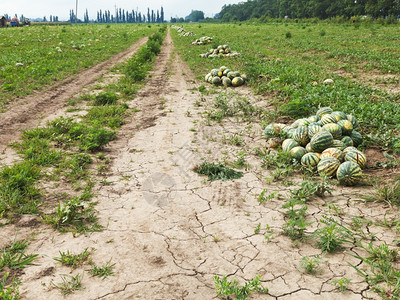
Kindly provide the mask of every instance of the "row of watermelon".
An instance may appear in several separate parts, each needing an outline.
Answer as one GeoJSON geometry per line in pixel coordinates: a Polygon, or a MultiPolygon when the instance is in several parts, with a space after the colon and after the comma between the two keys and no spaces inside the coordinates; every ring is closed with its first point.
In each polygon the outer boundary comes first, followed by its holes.
{"type": "Polygon", "coordinates": [[[342,184],[348,185],[352,185],[358,182],[362,176],[362,171],[361,169],[365,167],[367,159],[363,152],[356,148],[362,143],[362,135],[355,130],[358,126],[357,119],[353,116],[340,111],[334,111],[328,107],[323,107],[318,110],[316,115],[306,118],[297,120],[289,126],[282,124],[269,124],[265,129],[264,133],[268,138],[278,136],[285,139],[282,144],[283,151],[290,153],[291,157],[299,162],[303,165],[317,170],[320,175],[324,174],[332,177],[335,175],[342,184]]]}

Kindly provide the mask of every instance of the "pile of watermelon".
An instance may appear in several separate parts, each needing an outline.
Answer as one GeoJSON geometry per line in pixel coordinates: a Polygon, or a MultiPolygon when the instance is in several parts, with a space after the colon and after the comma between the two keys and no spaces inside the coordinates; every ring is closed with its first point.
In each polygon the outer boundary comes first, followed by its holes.
{"type": "Polygon", "coordinates": [[[207,53],[201,54],[200,53],[200,57],[205,58],[226,57],[235,57],[241,55],[235,51],[233,53],[228,45],[219,45],[218,47],[214,49],[210,49],[207,53]]]}
{"type": "Polygon", "coordinates": [[[184,28],[174,25],[171,27],[175,29],[180,33],[180,36],[193,36],[196,35],[192,32],[186,32],[184,28]]]}
{"type": "Polygon", "coordinates": [[[192,42],[193,45],[203,45],[210,44],[212,42],[213,38],[208,36],[204,36],[202,37],[201,37],[192,42]]]}
{"type": "Polygon", "coordinates": [[[322,107],[317,111],[316,115],[297,120],[289,126],[285,124],[274,123],[266,126],[264,133],[269,138],[278,136],[285,139],[282,144],[283,151],[289,153],[291,157],[303,165],[317,170],[320,175],[326,175],[330,177],[336,176],[340,183],[344,185],[353,185],[359,182],[362,177],[362,170],[365,166],[367,160],[365,154],[356,148],[362,143],[362,135],[356,131],[358,127],[357,119],[353,116],[340,111],[334,111],[329,107],[322,107]]]}
{"type": "Polygon", "coordinates": [[[204,77],[206,81],[215,85],[221,85],[221,84],[227,87],[231,86],[236,87],[243,85],[246,81],[248,77],[244,74],[239,73],[241,72],[231,70],[225,66],[222,66],[218,69],[214,69],[204,77]]]}

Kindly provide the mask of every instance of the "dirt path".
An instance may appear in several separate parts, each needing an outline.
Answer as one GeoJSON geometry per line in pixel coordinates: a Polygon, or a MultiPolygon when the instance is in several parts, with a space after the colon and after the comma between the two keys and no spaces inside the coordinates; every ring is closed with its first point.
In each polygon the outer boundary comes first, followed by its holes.
{"type": "Polygon", "coordinates": [[[84,88],[99,78],[99,77],[107,72],[109,68],[131,57],[140,47],[146,43],[147,38],[142,38],[127,49],[117,54],[108,60],[90,68],[57,84],[50,89],[44,92],[38,92],[25,98],[14,101],[7,107],[7,111],[0,114],[0,153],[4,153],[9,143],[17,139],[21,130],[37,126],[40,117],[47,116],[52,114],[65,106],[66,101],[80,93],[84,88]]]}
{"type": "MultiPolygon", "coordinates": [[[[104,231],[74,238],[69,234],[61,234],[46,227],[42,227],[29,247],[29,252],[41,254],[35,265],[25,269],[22,277],[21,294],[24,299],[64,299],[59,290],[52,287],[52,283],[61,283],[60,274],[83,275],[82,284],[84,288],[69,295],[67,299],[217,299],[213,276],[232,275],[242,283],[260,275],[264,286],[269,287],[269,295],[254,294],[248,299],[358,299],[363,299],[367,285],[358,281],[355,270],[347,264],[359,262],[345,253],[329,256],[329,262],[324,263],[323,272],[317,275],[305,275],[298,267],[303,256],[319,254],[321,250],[308,243],[298,247],[287,237],[281,234],[284,219],[281,200],[273,199],[265,205],[259,205],[255,197],[266,187],[264,178],[269,174],[260,168],[259,163],[249,159],[252,168],[244,171],[244,177],[238,180],[208,182],[191,170],[205,159],[215,161],[223,155],[233,159],[239,150],[235,147],[220,144],[221,136],[232,132],[249,131],[248,147],[264,147],[265,141],[261,140],[261,128],[257,125],[250,127],[239,122],[207,127],[201,123],[204,108],[196,105],[195,101],[208,101],[195,88],[194,77],[175,52],[169,33],[151,76],[144,88],[130,104],[139,110],[118,133],[118,139],[109,145],[107,153],[112,159],[112,166],[106,179],[111,184],[97,187],[97,197],[100,222],[105,227],[104,231]],[[59,251],[81,252],[86,248],[93,249],[92,259],[98,264],[115,263],[114,275],[102,280],[86,273],[89,266],[80,267],[72,271],[56,262],[53,258],[59,256],[59,251]],[[345,294],[337,292],[330,281],[342,277],[355,278],[345,294]],[[262,225],[260,233],[254,232],[258,224],[262,225]]],[[[349,206],[350,199],[357,199],[357,190],[337,189],[333,196],[311,204],[309,210],[312,219],[318,220],[324,205],[334,197],[337,205],[347,206],[349,213],[359,214],[358,207],[349,206]]],[[[268,193],[279,191],[284,195],[290,188],[274,183],[268,186],[268,193]]],[[[249,90],[241,89],[236,96],[249,96],[249,90]]]]}

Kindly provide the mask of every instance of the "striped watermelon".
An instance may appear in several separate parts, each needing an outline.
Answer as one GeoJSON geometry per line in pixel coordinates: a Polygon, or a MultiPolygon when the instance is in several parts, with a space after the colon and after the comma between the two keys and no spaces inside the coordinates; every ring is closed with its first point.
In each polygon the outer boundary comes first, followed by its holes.
{"type": "Polygon", "coordinates": [[[267,138],[276,137],[274,136],[279,136],[280,131],[286,126],[285,124],[277,123],[272,123],[268,125],[267,125],[265,129],[264,128],[264,133],[267,138]]]}
{"type": "Polygon", "coordinates": [[[340,161],[337,159],[333,157],[327,157],[321,159],[317,166],[318,173],[322,176],[322,175],[326,175],[330,177],[337,173],[336,172],[340,164],[340,161]]]}
{"type": "Polygon", "coordinates": [[[316,114],[319,118],[322,118],[323,115],[332,113],[334,111],[329,107],[323,107],[319,109],[316,114]]]}
{"type": "Polygon", "coordinates": [[[347,120],[347,116],[344,112],[338,111],[334,111],[330,114],[334,116],[335,116],[335,117],[338,123],[341,120],[347,120]]]}
{"type": "Polygon", "coordinates": [[[307,152],[310,152],[308,153],[313,152],[311,147],[311,143],[308,143],[305,148],[307,152]]]}
{"type": "Polygon", "coordinates": [[[349,136],[352,138],[353,142],[356,147],[362,143],[362,139],[363,139],[361,134],[354,130],[353,130],[351,135],[349,136]]]}
{"type": "Polygon", "coordinates": [[[299,146],[299,145],[295,140],[291,139],[287,139],[283,141],[282,146],[282,150],[287,153],[293,148],[297,146],[299,146]]]}
{"type": "Polygon", "coordinates": [[[344,154],[342,151],[336,148],[326,148],[321,154],[320,158],[322,159],[328,157],[333,157],[337,159],[341,162],[343,161],[345,155],[344,154]]]}
{"type": "Polygon", "coordinates": [[[320,154],[316,153],[308,153],[304,155],[301,160],[301,163],[303,166],[307,166],[312,168],[316,168],[320,160],[320,154]]]}
{"type": "Polygon", "coordinates": [[[348,146],[350,147],[346,147],[343,151],[344,154],[347,154],[347,152],[352,151],[359,151],[356,147],[352,146],[348,146]]]}
{"type": "Polygon", "coordinates": [[[322,130],[322,127],[316,123],[313,123],[308,126],[308,135],[310,139],[318,132],[322,130]]]}
{"type": "Polygon", "coordinates": [[[345,161],[351,161],[357,163],[362,168],[364,168],[366,164],[367,160],[365,154],[358,150],[350,150],[352,151],[348,151],[345,155],[345,161]]]}
{"type": "Polygon", "coordinates": [[[353,129],[357,129],[358,127],[358,122],[356,118],[357,117],[355,117],[351,115],[347,115],[347,119],[352,123],[353,127],[353,129]]]}
{"type": "Polygon", "coordinates": [[[293,128],[297,128],[301,126],[308,126],[310,123],[308,119],[302,118],[303,119],[299,119],[294,122],[291,126],[293,128]]]}
{"type": "Polygon", "coordinates": [[[310,123],[311,124],[315,122],[317,122],[321,119],[316,115],[312,115],[314,116],[310,116],[308,119],[310,123]]]}
{"type": "Polygon", "coordinates": [[[357,163],[350,161],[346,161],[340,165],[337,171],[336,175],[339,182],[344,185],[353,185],[359,182],[362,177],[362,171],[360,167],[357,163]]]}
{"type": "Polygon", "coordinates": [[[308,143],[310,139],[308,136],[308,130],[306,126],[299,126],[299,127],[295,129],[292,135],[292,138],[302,146],[304,146],[308,143]]]}
{"type": "Polygon", "coordinates": [[[339,126],[341,127],[343,135],[347,135],[347,136],[351,135],[353,130],[353,126],[351,122],[350,121],[346,119],[347,120],[340,120],[338,123],[339,126]]]}
{"type": "Polygon", "coordinates": [[[341,138],[342,134],[342,130],[340,126],[338,124],[334,123],[328,123],[323,126],[322,129],[323,130],[327,131],[331,133],[334,139],[338,139],[341,138]]]}
{"type": "Polygon", "coordinates": [[[342,151],[346,148],[346,145],[340,140],[334,140],[332,146],[332,148],[336,148],[342,151]]]}
{"type": "Polygon", "coordinates": [[[324,150],[332,146],[333,142],[333,138],[331,134],[329,132],[325,131],[320,131],[314,135],[310,142],[312,150],[315,152],[321,153],[324,150]]]}
{"type": "Polygon", "coordinates": [[[322,116],[321,120],[320,120],[323,125],[330,123],[337,123],[337,121],[335,117],[336,116],[334,116],[330,114],[327,114],[322,116]]]}
{"type": "Polygon", "coordinates": [[[346,147],[354,146],[353,145],[353,140],[348,136],[344,136],[341,140],[346,147]]]}
{"type": "Polygon", "coordinates": [[[307,152],[305,148],[300,146],[295,146],[297,147],[292,148],[289,153],[292,158],[298,160],[296,161],[301,161],[301,159],[307,152]]]}

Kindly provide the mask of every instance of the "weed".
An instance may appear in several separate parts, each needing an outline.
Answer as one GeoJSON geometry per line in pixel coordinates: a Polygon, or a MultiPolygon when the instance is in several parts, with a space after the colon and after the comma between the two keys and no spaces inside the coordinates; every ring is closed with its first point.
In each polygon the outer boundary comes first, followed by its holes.
{"type": "Polygon", "coordinates": [[[61,275],[62,282],[57,284],[53,283],[53,286],[59,289],[63,295],[67,295],[77,290],[82,290],[83,288],[81,283],[83,276],[83,275],[78,274],[75,276],[63,274],[64,275],[61,275]]]}
{"type": "Polygon", "coordinates": [[[101,278],[103,279],[109,276],[115,275],[114,274],[113,269],[115,265],[115,263],[113,264],[111,264],[111,259],[105,264],[107,265],[101,266],[99,267],[94,264],[91,265],[91,270],[90,268],[89,272],[92,276],[96,276],[101,278]]]}
{"type": "Polygon", "coordinates": [[[300,267],[307,273],[313,275],[315,275],[321,271],[320,266],[319,266],[321,262],[322,258],[320,255],[316,255],[314,256],[306,256],[302,257],[302,259],[300,263],[300,267]]]}
{"type": "Polygon", "coordinates": [[[351,281],[351,279],[345,278],[338,278],[340,279],[335,279],[331,280],[331,283],[336,286],[337,289],[341,292],[343,292],[347,290],[348,289],[348,285],[351,281]]]}
{"type": "Polygon", "coordinates": [[[20,299],[19,294],[19,286],[20,282],[18,280],[12,279],[11,285],[7,285],[9,273],[10,272],[6,272],[0,282],[0,299],[7,300],[13,300],[20,299]]]}
{"type": "Polygon", "coordinates": [[[257,227],[254,229],[254,233],[256,234],[260,233],[261,225],[261,223],[258,223],[257,227]]]}
{"type": "Polygon", "coordinates": [[[36,254],[25,254],[25,251],[28,245],[28,240],[19,240],[21,241],[14,240],[14,242],[5,248],[1,249],[0,266],[0,272],[6,267],[10,269],[21,269],[33,264],[33,261],[39,256],[36,254]]]}
{"type": "Polygon", "coordinates": [[[343,248],[343,243],[347,242],[351,243],[353,240],[353,236],[352,232],[336,221],[332,218],[329,218],[323,215],[323,219],[319,220],[327,226],[316,230],[313,235],[314,237],[318,236],[319,240],[317,241],[317,245],[324,251],[331,253],[333,253],[343,248]]]}
{"type": "Polygon", "coordinates": [[[393,183],[384,184],[378,183],[374,183],[375,193],[374,195],[371,195],[368,197],[363,198],[368,201],[374,201],[383,202],[391,206],[400,206],[400,183],[399,178],[396,178],[393,183]]]}
{"type": "Polygon", "coordinates": [[[224,181],[228,180],[241,178],[243,175],[243,173],[229,168],[222,165],[223,164],[218,164],[205,162],[195,168],[194,171],[199,174],[208,176],[208,181],[220,180],[224,181]]]}
{"type": "Polygon", "coordinates": [[[216,275],[214,277],[216,292],[219,297],[228,298],[233,295],[234,295],[237,300],[243,300],[247,299],[250,293],[254,291],[261,293],[268,293],[268,288],[262,287],[260,280],[261,276],[256,276],[248,282],[245,282],[245,286],[240,286],[238,282],[234,278],[232,281],[228,281],[227,276],[220,277],[216,275]]]}
{"type": "Polygon", "coordinates": [[[68,249],[67,252],[59,252],[61,256],[53,259],[55,260],[66,266],[68,266],[74,269],[79,266],[86,262],[90,262],[90,255],[93,253],[90,251],[88,251],[88,248],[84,248],[86,249],[81,253],[77,254],[71,254],[68,249]]]}
{"type": "Polygon", "coordinates": [[[276,197],[280,197],[281,195],[277,192],[279,191],[272,192],[271,194],[267,195],[264,194],[267,192],[267,189],[264,189],[257,198],[258,202],[261,204],[270,200],[276,197]]]}
{"type": "Polygon", "coordinates": [[[95,99],[93,103],[95,106],[112,105],[116,104],[118,100],[118,96],[115,93],[111,92],[102,92],[95,96],[95,99]]]}

